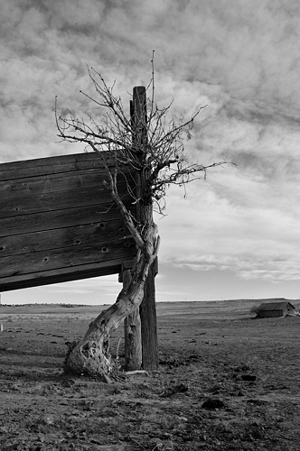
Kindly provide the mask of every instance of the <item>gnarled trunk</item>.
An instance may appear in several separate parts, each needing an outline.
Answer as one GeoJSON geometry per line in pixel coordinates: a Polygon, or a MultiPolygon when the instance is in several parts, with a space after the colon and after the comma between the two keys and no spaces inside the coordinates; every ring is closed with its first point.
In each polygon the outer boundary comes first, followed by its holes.
{"type": "Polygon", "coordinates": [[[109,350],[109,343],[110,331],[114,328],[116,329],[122,320],[134,311],[139,306],[142,301],[144,293],[144,280],[139,283],[132,282],[126,290],[122,289],[115,304],[110,307],[99,315],[95,320],[90,323],[88,330],[83,338],[71,351],[66,360],[65,365],[65,371],[73,373],[99,377],[105,381],[109,381],[114,369],[112,359],[109,350]]]}
{"type": "Polygon", "coordinates": [[[156,228],[153,224],[148,229],[144,236],[145,244],[142,250],[138,251],[137,261],[132,271],[132,277],[128,286],[124,286],[117,298],[116,303],[111,306],[100,314],[95,320],[90,323],[88,330],[85,335],[68,354],[65,361],[65,371],[70,373],[79,374],[85,374],[90,376],[97,377],[105,381],[109,382],[113,376],[114,370],[113,362],[109,351],[110,331],[117,328],[121,321],[136,310],[140,305],[143,299],[145,283],[151,265],[157,254],[159,243],[159,237],[156,237],[156,228]]]}

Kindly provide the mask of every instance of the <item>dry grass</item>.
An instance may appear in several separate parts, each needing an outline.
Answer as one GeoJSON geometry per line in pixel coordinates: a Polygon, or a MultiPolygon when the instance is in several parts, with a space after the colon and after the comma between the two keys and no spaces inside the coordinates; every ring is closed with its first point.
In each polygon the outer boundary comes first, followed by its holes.
{"type": "MultiPolygon", "coordinates": [[[[135,375],[109,385],[84,378],[64,378],[61,369],[66,349],[65,342],[79,338],[85,331],[90,320],[99,312],[99,308],[89,307],[64,308],[55,306],[4,308],[0,311],[4,330],[0,336],[0,416],[0,450],[47,450],[131,451],[146,450],[179,451],[208,450],[298,451],[300,434],[300,371],[298,338],[300,323],[299,317],[280,319],[252,320],[249,311],[252,305],[244,301],[216,303],[184,303],[158,304],[158,326],[160,350],[160,372],[149,376],[135,375]]],[[[112,337],[112,349],[115,353],[122,333],[121,326],[112,337]]],[[[119,352],[122,360],[122,339],[119,352]]]]}

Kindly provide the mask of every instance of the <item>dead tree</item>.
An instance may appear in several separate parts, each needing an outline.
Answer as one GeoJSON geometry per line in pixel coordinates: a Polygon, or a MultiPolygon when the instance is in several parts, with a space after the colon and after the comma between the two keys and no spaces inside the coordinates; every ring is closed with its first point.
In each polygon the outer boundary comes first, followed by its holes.
{"type": "MultiPolygon", "coordinates": [[[[56,108],[56,121],[60,139],[70,142],[82,142],[89,149],[97,153],[102,159],[107,171],[107,179],[104,183],[111,195],[112,200],[120,210],[125,223],[135,242],[136,248],[136,255],[129,277],[118,295],[116,302],[92,321],[84,337],[69,351],[64,368],[71,373],[94,375],[109,382],[114,375],[114,364],[109,351],[109,343],[110,331],[118,326],[122,320],[135,313],[143,301],[148,276],[157,257],[160,239],[157,228],[153,221],[153,208],[163,215],[165,194],[168,187],[175,184],[184,185],[199,177],[199,173],[206,175],[207,169],[223,164],[225,162],[216,162],[205,166],[189,163],[184,151],[184,139],[191,137],[190,133],[193,123],[201,108],[187,121],[173,117],[169,118],[170,106],[160,109],[154,102],[154,69],[152,73],[152,79],[148,88],[152,91],[150,99],[146,100],[146,90],[143,86],[134,88],[130,117],[126,116],[120,97],[115,96],[112,88],[108,87],[101,75],[92,69],[89,74],[97,94],[97,98],[84,94],[102,112],[99,121],[90,116],[85,119],[79,119],[69,110],[59,115],[56,108]],[[124,166],[132,168],[137,178],[136,182],[137,190],[132,188],[132,180],[128,180],[128,192],[137,208],[137,212],[135,216],[126,208],[118,192],[117,181],[124,166]],[[108,159],[114,161],[113,170],[107,163],[108,159]]],[[[142,355],[145,361],[149,356],[150,368],[157,357],[142,355]]]]}

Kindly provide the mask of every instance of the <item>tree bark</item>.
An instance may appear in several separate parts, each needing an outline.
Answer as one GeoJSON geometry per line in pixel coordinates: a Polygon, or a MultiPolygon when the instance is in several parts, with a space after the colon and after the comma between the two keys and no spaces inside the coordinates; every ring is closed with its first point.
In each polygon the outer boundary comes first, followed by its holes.
{"type": "Polygon", "coordinates": [[[110,383],[114,368],[112,360],[109,350],[110,338],[110,331],[114,328],[116,329],[122,320],[137,309],[143,298],[145,280],[138,283],[132,281],[127,290],[122,289],[115,304],[110,307],[99,315],[95,320],[90,323],[88,331],[83,338],[68,355],[65,364],[65,371],[75,374],[85,374],[91,376],[98,377],[110,383]]]}
{"type": "Polygon", "coordinates": [[[144,243],[143,248],[138,250],[136,262],[132,270],[132,277],[128,286],[123,287],[117,299],[116,303],[111,306],[100,314],[95,320],[90,323],[88,330],[83,338],[68,354],[65,361],[65,371],[76,374],[84,374],[97,377],[109,383],[114,375],[114,367],[109,350],[110,338],[110,332],[113,328],[116,329],[122,320],[136,311],[139,307],[144,297],[145,284],[149,271],[150,267],[157,255],[159,244],[159,238],[156,234],[156,227],[150,222],[143,235],[144,243]]]}

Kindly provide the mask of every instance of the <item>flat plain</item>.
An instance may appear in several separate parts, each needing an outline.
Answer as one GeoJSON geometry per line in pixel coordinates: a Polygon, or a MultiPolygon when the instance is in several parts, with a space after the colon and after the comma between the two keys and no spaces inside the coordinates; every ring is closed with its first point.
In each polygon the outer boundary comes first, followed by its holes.
{"type": "MultiPolygon", "coordinates": [[[[4,325],[0,336],[0,451],[39,451],[73,450],[106,451],[180,451],[209,450],[300,451],[300,368],[299,349],[300,317],[255,319],[251,309],[261,301],[234,300],[214,302],[157,303],[160,371],[149,375],[123,376],[111,384],[84,377],[69,377],[61,372],[67,348],[66,342],[76,340],[84,334],[90,321],[106,306],[72,306],[50,305],[0,306],[0,322],[4,325]]],[[[123,352],[122,325],[112,334],[111,353],[116,356],[117,345],[120,339],[118,362],[122,365],[123,352]]]]}

